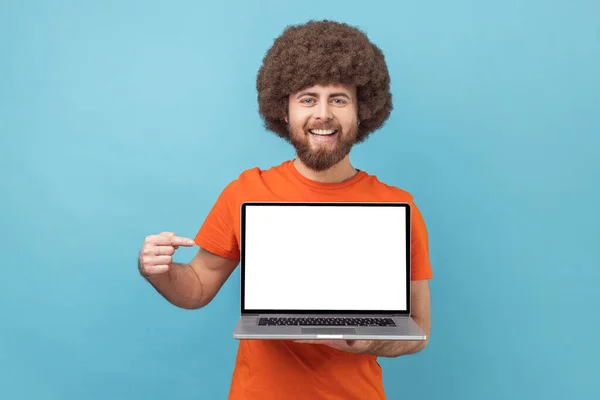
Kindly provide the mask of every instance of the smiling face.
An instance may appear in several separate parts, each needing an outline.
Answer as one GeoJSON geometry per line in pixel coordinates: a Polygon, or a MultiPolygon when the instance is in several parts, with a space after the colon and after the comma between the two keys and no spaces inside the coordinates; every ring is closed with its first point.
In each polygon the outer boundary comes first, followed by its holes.
{"type": "Polygon", "coordinates": [[[291,144],[295,147],[298,158],[309,168],[315,171],[323,171],[332,167],[347,156],[355,142],[358,130],[356,88],[342,85],[316,85],[291,94],[288,100],[288,116],[287,121],[291,144]]]}

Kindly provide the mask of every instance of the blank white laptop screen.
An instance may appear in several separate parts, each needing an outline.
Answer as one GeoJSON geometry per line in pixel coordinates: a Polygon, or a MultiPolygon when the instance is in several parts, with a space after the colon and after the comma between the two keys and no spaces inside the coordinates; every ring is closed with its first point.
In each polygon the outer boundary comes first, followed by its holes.
{"type": "Polygon", "coordinates": [[[245,210],[244,263],[244,309],[249,310],[308,310],[407,311],[407,259],[406,254],[407,216],[408,210],[406,206],[314,205],[247,205],[245,210]]]}

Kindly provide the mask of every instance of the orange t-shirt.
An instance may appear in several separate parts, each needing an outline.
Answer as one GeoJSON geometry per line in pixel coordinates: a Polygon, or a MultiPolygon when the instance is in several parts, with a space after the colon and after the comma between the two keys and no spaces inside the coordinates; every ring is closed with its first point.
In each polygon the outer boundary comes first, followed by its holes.
{"type": "MultiPolygon", "coordinates": [[[[322,345],[303,344],[285,340],[240,340],[229,395],[229,400],[252,399],[268,400],[297,399],[362,399],[385,399],[381,369],[376,356],[351,354],[322,345]]],[[[411,248],[411,280],[431,279],[432,275],[428,253],[428,240],[424,221],[410,194],[405,191],[382,183],[376,177],[360,171],[351,178],[341,183],[322,183],[310,180],[299,173],[290,160],[267,170],[256,168],[245,171],[224,189],[195,238],[196,244],[206,250],[226,258],[240,260],[240,208],[243,201],[362,202],[408,202],[412,207],[411,248]]]]}

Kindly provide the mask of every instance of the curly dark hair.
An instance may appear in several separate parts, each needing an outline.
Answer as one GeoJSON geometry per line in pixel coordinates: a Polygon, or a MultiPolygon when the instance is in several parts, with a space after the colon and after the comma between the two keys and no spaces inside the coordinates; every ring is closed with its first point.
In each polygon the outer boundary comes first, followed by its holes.
{"type": "Polygon", "coordinates": [[[265,128],[289,141],[289,133],[284,118],[287,114],[288,95],[297,91],[318,84],[326,85],[331,84],[355,85],[357,89],[359,126],[356,143],[362,142],[374,131],[382,126],[392,112],[392,99],[389,74],[382,51],[370,41],[364,32],[347,24],[328,20],[318,21],[310,21],[304,24],[288,26],[275,41],[264,57],[262,65],[258,72],[256,85],[258,93],[259,112],[264,122],[265,128]]]}

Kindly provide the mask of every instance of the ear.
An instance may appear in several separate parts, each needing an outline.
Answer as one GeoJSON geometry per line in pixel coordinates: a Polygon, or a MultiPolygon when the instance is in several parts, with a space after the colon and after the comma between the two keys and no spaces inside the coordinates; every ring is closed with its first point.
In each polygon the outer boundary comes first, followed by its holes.
{"type": "Polygon", "coordinates": [[[288,115],[284,116],[284,120],[287,125],[288,123],[288,117],[287,116],[288,115]]]}

